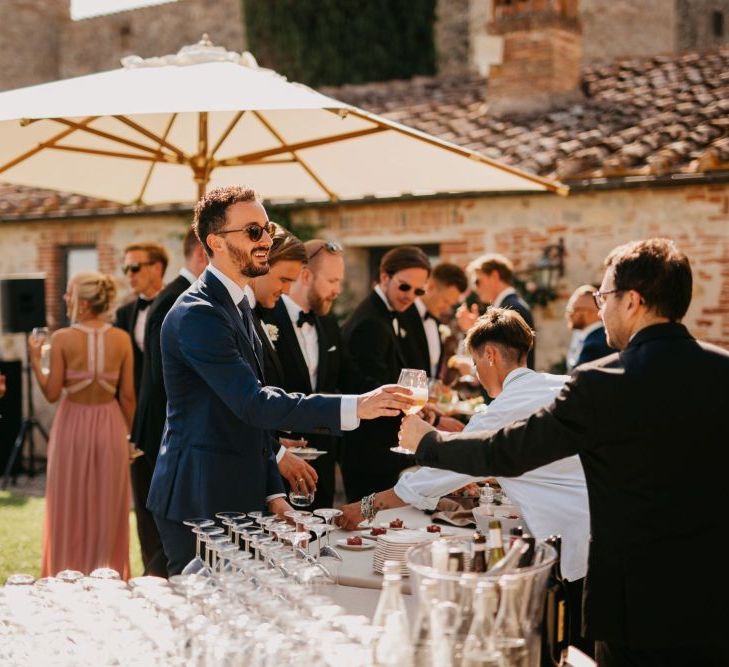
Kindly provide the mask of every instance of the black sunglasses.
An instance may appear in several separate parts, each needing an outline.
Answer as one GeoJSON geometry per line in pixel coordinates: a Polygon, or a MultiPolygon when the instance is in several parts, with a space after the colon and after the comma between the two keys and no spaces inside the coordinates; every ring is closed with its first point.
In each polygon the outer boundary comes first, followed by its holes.
{"type": "Polygon", "coordinates": [[[414,289],[414,294],[419,297],[425,295],[425,290],[421,288],[414,288],[411,284],[404,282],[400,282],[398,279],[398,290],[404,292],[408,292],[414,289]]]}
{"type": "Polygon", "coordinates": [[[264,227],[256,223],[252,223],[242,228],[223,230],[214,233],[221,235],[236,232],[242,232],[247,234],[251,241],[256,242],[262,238],[264,232],[268,233],[269,236],[273,237],[276,231],[276,224],[270,221],[269,220],[264,227]]]}
{"type": "Polygon", "coordinates": [[[142,262],[134,263],[126,265],[122,265],[122,272],[126,275],[127,273],[131,273],[135,274],[139,272],[143,266],[147,266],[157,263],[152,261],[148,261],[146,262],[142,262]]]}
{"type": "Polygon", "coordinates": [[[339,243],[332,241],[328,241],[322,245],[309,256],[308,261],[311,261],[318,253],[324,249],[328,252],[332,254],[339,254],[343,252],[343,247],[339,243]]]}

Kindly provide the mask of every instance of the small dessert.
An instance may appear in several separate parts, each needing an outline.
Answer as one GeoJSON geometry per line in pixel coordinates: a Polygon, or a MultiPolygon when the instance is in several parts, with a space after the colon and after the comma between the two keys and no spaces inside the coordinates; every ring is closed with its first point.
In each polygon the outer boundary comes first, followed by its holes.
{"type": "Polygon", "coordinates": [[[373,527],[370,532],[371,536],[376,536],[383,535],[387,533],[387,529],[383,527],[373,527]]]}
{"type": "Polygon", "coordinates": [[[396,529],[400,529],[403,528],[403,522],[401,519],[397,518],[390,522],[390,528],[396,529]]]}
{"type": "Polygon", "coordinates": [[[441,531],[441,527],[437,525],[433,524],[426,526],[426,531],[430,533],[440,533],[441,531]]]}
{"type": "Polygon", "coordinates": [[[514,514],[510,514],[505,517],[505,518],[513,520],[519,519],[520,518],[518,515],[514,514]]]}
{"type": "Polygon", "coordinates": [[[347,537],[347,545],[352,546],[362,546],[363,542],[361,537],[359,536],[355,536],[351,537],[347,537]]]}

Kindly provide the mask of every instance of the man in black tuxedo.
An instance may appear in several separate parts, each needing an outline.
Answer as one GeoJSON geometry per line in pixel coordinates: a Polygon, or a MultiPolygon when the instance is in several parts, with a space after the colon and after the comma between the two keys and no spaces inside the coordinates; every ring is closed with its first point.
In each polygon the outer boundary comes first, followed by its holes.
{"type": "Polygon", "coordinates": [[[138,397],[143,367],[144,333],[149,307],[163,287],[163,277],[169,262],[168,254],[165,248],[157,243],[147,242],[130,244],[124,250],[122,270],[128,280],[131,291],[136,297],[118,308],[115,314],[114,325],[128,332],[131,336],[134,356],[134,380],[135,392],[138,397]]]}
{"type": "MultiPolygon", "coordinates": [[[[518,312],[523,318],[532,330],[534,330],[534,317],[528,305],[519,295],[513,286],[514,270],[512,262],[504,256],[496,253],[488,253],[471,262],[468,268],[473,277],[473,284],[480,301],[485,304],[495,307],[510,308],[518,312]]],[[[474,304],[469,310],[464,304],[457,312],[459,326],[465,333],[469,330],[478,316],[478,307],[474,304]]],[[[535,369],[534,347],[527,358],[527,368],[535,369]]]]}
{"type": "Polygon", "coordinates": [[[417,463],[474,475],[513,476],[577,453],[585,471],[591,514],[591,537],[584,600],[586,634],[596,640],[596,656],[599,667],[729,665],[729,646],[725,639],[725,603],[729,596],[729,579],[723,571],[719,537],[714,543],[716,513],[729,506],[726,471],[729,467],[729,352],[693,338],[681,321],[691,301],[692,275],[688,258],[668,239],[653,239],[626,244],[610,252],[600,290],[595,295],[610,345],[621,352],[578,367],[553,405],[500,431],[442,436],[415,416],[404,419],[400,444],[416,451],[417,463]],[[688,499],[679,492],[688,475],[693,478],[688,499]]]}
{"type": "Polygon", "coordinates": [[[468,281],[465,273],[461,267],[450,263],[442,263],[434,267],[426,285],[424,295],[416,299],[414,304],[400,316],[400,320],[409,333],[407,340],[411,343],[403,349],[409,368],[426,368],[430,378],[440,378],[442,364],[446,361],[443,357],[443,337],[439,327],[462,299],[463,293],[468,289],[468,281]]]}
{"type": "MultiPolygon", "coordinates": [[[[397,382],[401,369],[408,367],[408,360],[403,353],[410,331],[399,321],[399,316],[413,305],[416,297],[424,295],[426,283],[430,273],[430,263],[423,250],[412,246],[403,246],[388,251],[382,258],[379,269],[379,281],[371,293],[361,302],[342,327],[342,335],[348,351],[360,371],[367,386],[376,387],[383,383],[397,382]]],[[[345,434],[341,457],[342,473],[348,502],[352,502],[373,491],[391,488],[397,481],[399,473],[413,463],[410,457],[389,451],[397,444],[397,431],[401,417],[380,418],[362,425],[355,431],[345,434]]]]}
{"type": "MultiPolygon", "coordinates": [[[[342,341],[338,323],[330,312],[335,301],[341,293],[345,267],[342,249],[337,243],[316,239],[305,243],[307,261],[298,278],[271,310],[263,311],[262,316],[265,325],[275,331],[276,339],[274,343],[282,375],[282,388],[292,392],[329,394],[344,391],[358,391],[364,387],[360,373],[356,371],[342,341]]],[[[333,507],[335,487],[335,468],[337,460],[339,438],[327,435],[307,435],[308,446],[327,452],[311,463],[318,477],[313,508],[333,507]]]]}
{"type": "Polygon", "coordinates": [[[151,514],[146,508],[146,502],[165,423],[167,399],[163,379],[160,339],[161,328],[165,317],[180,295],[193,283],[207,266],[207,256],[194,231],[191,227],[183,238],[183,251],[185,263],[178,276],[162,289],[148,309],[145,327],[142,372],[134,421],[130,440],[144,453],[134,461],[131,467],[138,532],[145,575],[167,576],[166,560],[156,525],[151,514]]]}
{"type": "MultiPolygon", "coordinates": [[[[287,294],[299,276],[307,260],[306,248],[300,240],[283,228],[277,228],[272,240],[268,258],[269,270],[266,274],[254,278],[246,290],[250,304],[253,308],[253,322],[262,345],[264,378],[266,383],[286,390],[310,394],[315,392],[301,390],[299,385],[290,389],[287,383],[288,368],[279,355],[280,344],[272,326],[262,321],[265,313],[270,312],[280,301],[282,295],[287,294]]],[[[289,446],[302,445],[301,440],[295,441],[293,434],[284,432],[278,433],[272,432],[272,446],[280,474],[288,484],[289,488],[299,485],[312,493],[317,487],[317,471],[300,457],[287,451],[289,446]]]]}
{"type": "Polygon", "coordinates": [[[568,301],[565,312],[568,326],[574,333],[566,359],[567,369],[569,373],[578,365],[604,357],[615,351],[607,345],[605,329],[599,314],[593,295],[597,287],[587,284],[579,287],[575,290],[568,301]]]}

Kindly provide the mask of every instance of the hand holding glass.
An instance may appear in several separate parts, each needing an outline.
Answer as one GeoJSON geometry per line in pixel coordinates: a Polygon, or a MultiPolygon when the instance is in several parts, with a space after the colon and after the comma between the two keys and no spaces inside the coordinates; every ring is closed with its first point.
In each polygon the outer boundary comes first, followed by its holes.
{"type": "MultiPolygon", "coordinates": [[[[425,370],[413,369],[402,369],[399,377],[398,384],[411,390],[412,392],[413,405],[405,411],[405,414],[412,415],[417,414],[421,410],[428,400],[428,378],[425,370]]],[[[412,455],[413,452],[405,448],[399,446],[390,448],[390,451],[397,453],[412,455]]]]}

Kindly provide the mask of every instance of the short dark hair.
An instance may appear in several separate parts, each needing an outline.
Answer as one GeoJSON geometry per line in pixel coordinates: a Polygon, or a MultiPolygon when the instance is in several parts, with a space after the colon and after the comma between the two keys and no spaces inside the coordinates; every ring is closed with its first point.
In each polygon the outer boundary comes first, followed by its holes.
{"type": "Polygon", "coordinates": [[[488,275],[495,271],[497,272],[501,280],[505,283],[511,285],[513,281],[514,269],[512,262],[503,255],[495,253],[489,253],[479,257],[471,262],[468,270],[472,272],[477,271],[488,275]]]}
{"type": "Polygon", "coordinates": [[[468,287],[468,281],[465,271],[458,265],[450,263],[441,263],[433,268],[431,278],[446,287],[455,287],[460,292],[465,292],[468,287]]]}
{"type": "Polygon", "coordinates": [[[219,232],[226,223],[226,212],[229,207],[240,202],[251,202],[260,201],[255,189],[244,186],[227,186],[214,189],[205,194],[196,204],[194,210],[193,227],[208,256],[212,256],[212,250],[208,245],[206,239],[209,234],[219,232]]]}
{"type": "Polygon", "coordinates": [[[401,246],[392,249],[385,253],[380,262],[380,272],[392,276],[400,271],[413,268],[422,268],[426,270],[430,276],[431,268],[430,261],[423,250],[415,246],[401,246]]]}
{"type": "Polygon", "coordinates": [[[169,257],[166,249],[160,244],[153,242],[141,242],[127,245],[124,249],[124,254],[135,251],[143,251],[147,253],[150,262],[155,263],[159,262],[162,266],[162,274],[164,275],[169,262],[169,257]]]}
{"type": "Polygon", "coordinates": [[[276,233],[274,234],[268,260],[270,266],[282,261],[296,261],[306,263],[308,259],[306,248],[303,242],[287,230],[281,227],[277,227],[276,233]]]}
{"type": "Polygon", "coordinates": [[[688,257],[678,249],[672,240],[663,238],[652,238],[622,245],[612,250],[605,260],[605,268],[614,270],[614,289],[620,291],[634,290],[640,294],[647,307],[659,315],[673,321],[678,321],[685,315],[690,304],[692,293],[692,273],[688,257]]]}
{"type": "Polygon", "coordinates": [[[520,314],[513,309],[489,307],[484,315],[480,316],[468,332],[465,341],[466,348],[470,354],[481,353],[483,346],[489,343],[499,346],[504,356],[517,363],[523,362],[534,345],[535,334],[520,314]]]}
{"type": "Polygon", "coordinates": [[[187,231],[183,239],[183,254],[186,259],[189,259],[192,255],[196,248],[196,247],[200,245],[200,242],[196,234],[195,229],[191,226],[187,231]]]}

